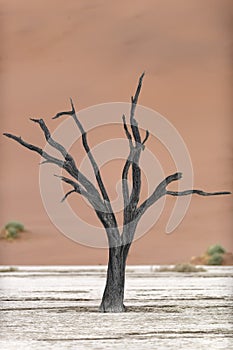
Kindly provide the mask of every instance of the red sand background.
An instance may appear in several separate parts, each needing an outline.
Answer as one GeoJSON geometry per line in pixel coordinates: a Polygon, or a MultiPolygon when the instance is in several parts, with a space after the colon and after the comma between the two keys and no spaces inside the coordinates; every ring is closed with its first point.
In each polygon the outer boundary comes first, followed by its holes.
{"type": "MultiPolygon", "coordinates": [[[[232,79],[231,44],[232,2],[227,0],[165,0],[126,1],[48,0],[34,1],[0,0],[1,29],[1,130],[22,135],[26,139],[43,146],[43,138],[37,127],[28,121],[28,117],[45,117],[52,131],[58,124],[47,118],[67,106],[68,97],[73,95],[80,109],[96,104],[113,101],[127,101],[134,90],[137,78],[144,69],[147,74],[139,103],[158,111],[174,124],[184,138],[192,159],[195,176],[195,187],[210,190],[232,190],[232,79]]],[[[1,212],[0,223],[2,227],[9,219],[21,220],[30,232],[14,243],[0,241],[1,264],[106,264],[107,250],[90,248],[76,244],[59,233],[49,220],[41,202],[38,179],[38,157],[5,138],[1,137],[1,212]]],[[[203,198],[194,196],[187,215],[175,232],[169,236],[164,233],[167,219],[174,200],[170,199],[157,225],[141,239],[134,243],[128,260],[132,264],[176,263],[189,260],[191,256],[201,254],[211,244],[219,242],[229,250],[233,250],[232,225],[232,200],[230,196],[203,198]]],[[[174,169],[168,167],[165,172],[172,173],[174,169]]]]}

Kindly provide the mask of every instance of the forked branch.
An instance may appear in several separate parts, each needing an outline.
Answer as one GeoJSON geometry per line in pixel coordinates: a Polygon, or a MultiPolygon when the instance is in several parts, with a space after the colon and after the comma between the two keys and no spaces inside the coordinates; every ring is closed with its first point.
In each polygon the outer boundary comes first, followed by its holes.
{"type": "MultiPolygon", "coordinates": [[[[99,168],[93,156],[88,143],[87,138],[87,134],[77,116],[74,105],[72,99],[70,99],[72,110],[70,111],[57,113],[52,119],[56,119],[64,115],[68,115],[72,117],[81,133],[83,146],[87,154],[93,169],[99,187],[104,200],[110,203],[110,200],[106,190],[103,182],[102,179],[99,168]]],[[[112,212],[112,210],[109,211],[112,212]]]]}
{"type": "Polygon", "coordinates": [[[166,188],[169,184],[182,178],[182,173],[178,172],[167,177],[162,181],[160,183],[156,188],[152,194],[143,202],[137,210],[136,215],[137,218],[140,218],[151,205],[152,205],[159,199],[166,194],[166,188]]]}
{"type": "Polygon", "coordinates": [[[137,218],[139,219],[151,205],[152,205],[159,199],[163,196],[165,195],[178,196],[184,196],[188,195],[195,194],[203,196],[208,196],[227,195],[232,193],[228,191],[212,192],[206,192],[202,190],[194,189],[182,191],[170,191],[165,188],[171,183],[171,182],[176,181],[182,178],[182,173],[179,172],[169,176],[158,185],[154,191],[141,205],[138,209],[137,212],[137,218]]]}
{"type": "Polygon", "coordinates": [[[134,96],[131,97],[130,123],[131,128],[135,145],[133,145],[131,133],[130,133],[126,123],[125,117],[123,114],[123,124],[126,135],[129,141],[129,147],[130,149],[129,154],[124,166],[122,174],[122,187],[124,203],[124,224],[126,224],[133,219],[139,200],[140,193],[141,187],[141,170],[139,166],[139,162],[141,153],[149,136],[148,130],[143,141],[141,141],[141,137],[137,122],[135,118],[135,113],[142,85],[143,78],[145,73],[140,76],[136,91],[134,96]],[[132,188],[131,195],[129,195],[128,178],[130,167],[132,165],[132,188]]]}
{"type": "Polygon", "coordinates": [[[89,193],[82,187],[76,182],[69,178],[55,174],[54,176],[58,177],[59,178],[64,182],[72,186],[73,188],[73,190],[69,191],[63,198],[61,201],[63,202],[69,195],[75,192],[82,195],[83,196],[87,199],[94,208],[96,210],[99,212],[104,212],[105,210],[105,205],[97,200],[96,200],[95,196],[94,196],[89,193]]]}
{"type": "MultiPolygon", "coordinates": [[[[66,182],[73,186],[73,190],[70,191],[64,196],[63,201],[71,194],[75,192],[80,194],[87,198],[90,203],[93,207],[97,215],[103,224],[105,228],[108,228],[107,232],[109,241],[114,245],[119,244],[120,236],[115,216],[112,210],[110,202],[106,194],[104,186],[101,179],[97,164],[95,162],[89,151],[88,155],[95,170],[95,174],[103,196],[104,198],[104,202],[101,198],[100,194],[93,184],[83,173],[79,171],[73,158],[66,150],[63,146],[52,138],[50,132],[43,119],[30,119],[35,123],[39,124],[44,134],[46,140],[52,147],[60,152],[64,158],[64,161],[52,156],[38,147],[28,143],[21,138],[8,133],[4,133],[5,136],[14,140],[30,150],[36,152],[45,159],[41,164],[49,163],[58,165],[61,168],[65,169],[78,183],[74,182],[67,178],[61,176],[61,180],[66,182]],[[112,236],[110,238],[110,231],[112,236]],[[115,228],[112,231],[111,228],[115,228]]],[[[81,125],[82,137],[85,150],[88,152],[89,147],[87,143],[86,134],[81,125]]],[[[56,117],[66,114],[67,115],[73,115],[74,108],[72,103],[72,111],[58,113],[56,117]]]]}
{"type": "Polygon", "coordinates": [[[68,115],[72,117],[78,128],[80,132],[81,133],[83,146],[89,159],[95,175],[97,183],[104,201],[105,207],[105,211],[110,214],[115,227],[117,227],[117,223],[115,215],[113,211],[109,197],[101,176],[99,168],[91,151],[88,142],[87,138],[87,134],[82,124],[78,118],[75,109],[72,99],[70,97],[71,107],[72,107],[71,111],[57,113],[52,119],[56,119],[64,115],[68,115]]]}
{"type": "Polygon", "coordinates": [[[40,148],[32,144],[30,144],[23,140],[22,138],[9,133],[3,133],[3,135],[9,138],[14,140],[26,148],[35,152],[45,159],[46,160],[42,163],[52,163],[57,165],[61,168],[63,167],[64,163],[65,162],[52,156],[47,153],[40,148]]]}
{"type": "Polygon", "coordinates": [[[66,150],[63,146],[54,140],[51,136],[50,132],[45,123],[42,119],[30,119],[34,122],[39,124],[44,134],[46,140],[52,147],[60,152],[64,158],[64,161],[50,155],[37,146],[30,144],[25,141],[20,137],[8,133],[4,133],[5,136],[14,140],[30,150],[38,153],[45,159],[46,163],[50,163],[58,165],[61,168],[63,168],[72,176],[91,194],[96,197],[96,199],[101,201],[101,197],[100,197],[98,192],[94,185],[81,173],[77,167],[73,158],[66,150]]]}

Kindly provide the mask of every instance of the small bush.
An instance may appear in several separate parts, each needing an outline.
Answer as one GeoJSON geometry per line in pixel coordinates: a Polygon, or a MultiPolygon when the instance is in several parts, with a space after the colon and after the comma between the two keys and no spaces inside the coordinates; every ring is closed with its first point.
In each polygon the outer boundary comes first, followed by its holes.
{"type": "Polygon", "coordinates": [[[18,231],[15,227],[11,227],[11,226],[5,231],[6,233],[6,238],[9,239],[14,239],[18,237],[18,231]]]}
{"type": "Polygon", "coordinates": [[[211,255],[207,263],[209,265],[222,265],[223,259],[223,257],[222,253],[213,253],[215,254],[211,255]]]}
{"type": "Polygon", "coordinates": [[[21,232],[25,230],[24,226],[22,223],[15,221],[10,221],[5,225],[3,230],[2,230],[0,234],[0,238],[4,238],[7,239],[12,240],[18,237],[19,236],[19,232],[21,232]]]}
{"type": "Polygon", "coordinates": [[[208,255],[212,255],[211,256],[215,254],[216,253],[220,254],[224,254],[226,252],[224,248],[219,244],[215,244],[217,245],[213,245],[209,247],[207,251],[208,255]]]}
{"type": "Polygon", "coordinates": [[[11,221],[9,222],[5,225],[5,229],[7,230],[11,228],[13,228],[19,232],[25,231],[24,230],[24,225],[22,223],[15,221],[11,221]]]}

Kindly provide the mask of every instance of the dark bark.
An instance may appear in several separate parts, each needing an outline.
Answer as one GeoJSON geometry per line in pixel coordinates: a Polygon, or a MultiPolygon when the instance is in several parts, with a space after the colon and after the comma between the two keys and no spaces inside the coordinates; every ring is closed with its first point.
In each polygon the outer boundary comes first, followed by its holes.
{"type": "Polygon", "coordinates": [[[136,220],[123,227],[123,232],[121,236],[121,245],[114,247],[109,247],[109,256],[107,272],[107,276],[106,283],[103,295],[101,304],[99,308],[99,312],[123,312],[127,310],[124,304],[125,275],[126,263],[128,255],[134,236],[136,228],[136,220]]]}
{"type": "Polygon", "coordinates": [[[101,304],[99,308],[101,312],[125,312],[125,307],[123,302],[124,300],[125,273],[126,259],[123,258],[123,246],[119,246],[117,247],[113,247],[109,248],[109,259],[108,264],[106,284],[103,295],[101,304]]]}
{"type": "Polygon", "coordinates": [[[144,139],[142,139],[135,116],[136,108],[142,85],[144,73],[140,77],[135,94],[131,99],[130,124],[130,129],[128,128],[125,116],[123,116],[123,124],[126,135],[129,142],[129,154],[122,172],[122,190],[124,202],[123,232],[120,236],[118,225],[106,189],[102,180],[99,168],[93,156],[88,144],[87,135],[82,125],[77,116],[72,100],[71,101],[71,111],[57,113],[53,120],[65,115],[71,116],[81,133],[83,146],[87,154],[93,169],[95,175],[99,190],[94,185],[94,184],[81,173],[72,157],[63,146],[53,139],[43,119],[30,119],[40,125],[46,140],[50,145],[61,153],[63,160],[50,155],[37,146],[28,143],[21,138],[8,133],[4,133],[5,136],[14,140],[26,148],[39,154],[44,160],[40,164],[52,163],[65,170],[73,179],[62,176],[58,176],[60,180],[70,185],[73,189],[66,193],[62,201],[66,200],[69,195],[77,193],[85,197],[91,204],[97,216],[105,228],[109,245],[109,260],[108,264],[106,284],[101,304],[99,310],[102,312],[125,312],[124,299],[125,273],[126,262],[129,251],[134,238],[136,228],[140,219],[147,209],[151,206],[163,196],[167,195],[176,196],[184,196],[194,194],[205,196],[213,196],[229,194],[231,192],[215,192],[211,193],[196,189],[189,189],[185,191],[171,191],[167,190],[167,186],[174,181],[181,179],[182,174],[178,172],[169,176],[162,180],[149,197],[139,206],[139,202],[141,187],[141,171],[139,163],[141,154],[145,147],[145,144],[150,134],[147,130],[144,139]],[[132,172],[132,190],[129,194],[128,179],[130,169],[132,172]]]}

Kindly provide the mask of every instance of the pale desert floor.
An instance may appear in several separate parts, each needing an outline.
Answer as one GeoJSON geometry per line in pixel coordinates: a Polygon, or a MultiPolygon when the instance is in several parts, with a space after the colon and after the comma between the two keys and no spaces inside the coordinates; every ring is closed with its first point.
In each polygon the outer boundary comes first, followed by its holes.
{"type": "Polygon", "coordinates": [[[0,278],[1,290],[0,294],[1,308],[1,336],[0,345],[2,350],[35,350],[43,348],[50,350],[67,349],[159,349],[172,350],[176,348],[183,350],[191,349],[200,350],[212,349],[233,350],[232,325],[232,280],[233,274],[232,267],[208,267],[205,272],[191,273],[158,272],[160,266],[143,266],[131,267],[127,269],[125,304],[128,308],[128,312],[121,314],[102,314],[97,311],[104,285],[106,269],[102,267],[91,266],[87,267],[61,267],[24,267],[20,266],[16,272],[0,272],[0,278]]]}

